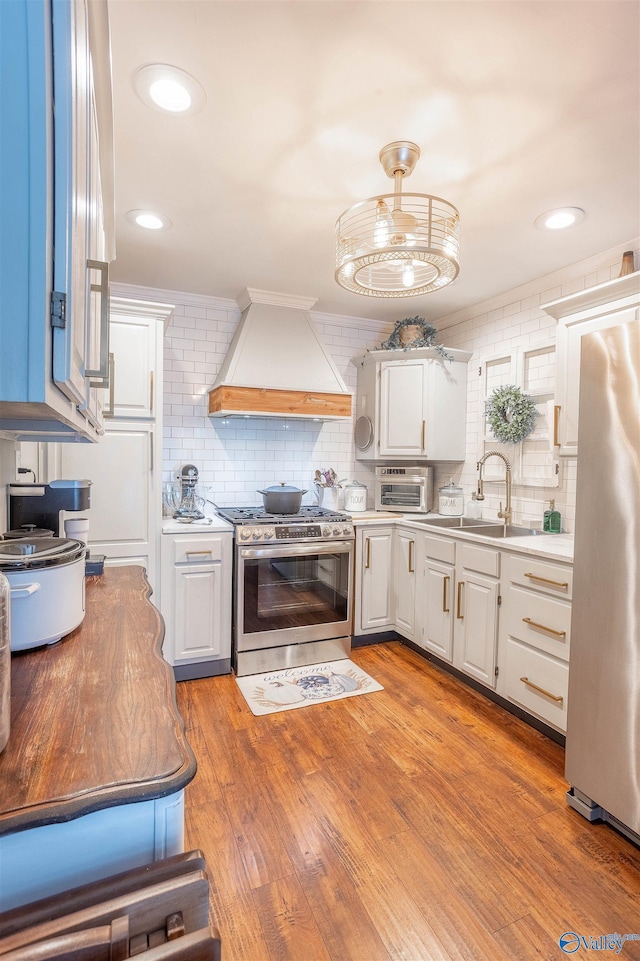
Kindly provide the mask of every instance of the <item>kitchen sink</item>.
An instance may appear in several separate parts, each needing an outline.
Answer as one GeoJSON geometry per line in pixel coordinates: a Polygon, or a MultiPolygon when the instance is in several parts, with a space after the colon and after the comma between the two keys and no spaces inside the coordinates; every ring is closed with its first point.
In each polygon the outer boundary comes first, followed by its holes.
{"type": "Polygon", "coordinates": [[[442,528],[467,528],[469,527],[496,526],[492,521],[456,516],[448,516],[444,517],[436,517],[432,518],[426,517],[416,517],[411,519],[427,525],[442,528]]]}
{"type": "Polygon", "coordinates": [[[546,532],[535,529],[513,525],[505,525],[486,520],[455,516],[431,518],[427,517],[413,518],[411,519],[430,527],[450,529],[464,529],[469,533],[499,538],[540,535],[546,532]]]}
{"type": "Polygon", "coordinates": [[[468,528],[469,533],[474,533],[485,536],[504,538],[534,535],[543,535],[545,532],[535,529],[511,525],[495,524],[488,523],[483,525],[482,527],[468,528]]]}

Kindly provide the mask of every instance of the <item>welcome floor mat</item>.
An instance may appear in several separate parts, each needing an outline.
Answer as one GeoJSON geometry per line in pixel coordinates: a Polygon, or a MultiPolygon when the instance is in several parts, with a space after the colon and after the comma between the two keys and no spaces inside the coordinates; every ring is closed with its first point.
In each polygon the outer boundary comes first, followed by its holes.
{"type": "Polygon", "coordinates": [[[350,660],[344,659],[315,665],[293,668],[236,678],[240,690],[254,715],[262,715],[304,707],[316,703],[321,703],[382,690],[384,688],[350,660]]]}

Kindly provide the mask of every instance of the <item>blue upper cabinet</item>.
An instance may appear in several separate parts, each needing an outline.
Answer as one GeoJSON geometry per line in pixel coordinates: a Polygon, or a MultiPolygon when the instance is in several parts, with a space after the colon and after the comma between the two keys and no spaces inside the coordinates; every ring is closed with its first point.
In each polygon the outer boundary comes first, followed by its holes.
{"type": "Polygon", "coordinates": [[[50,440],[96,440],[101,432],[101,399],[108,384],[108,263],[113,257],[113,161],[108,26],[104,1],[63,0],[16,0],[0,4],[0,65],[2,89],[0,124],[2,193],[0,199],[0,429],[12,431],[18,438],[50,440]]]}

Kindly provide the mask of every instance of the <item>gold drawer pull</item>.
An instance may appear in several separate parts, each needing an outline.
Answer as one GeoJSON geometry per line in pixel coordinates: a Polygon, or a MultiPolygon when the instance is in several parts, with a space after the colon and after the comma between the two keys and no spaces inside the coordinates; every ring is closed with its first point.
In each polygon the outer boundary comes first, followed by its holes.
{"type": "Polygon", "coordinates": [[[366,537],[366,556],[365,569],[370,569],[370,538],[366,537]]]}
{"type": "Polygon", "coordinates": [[[447,605],[447,593],[448,585],[450,578],[449,574],[443,577],[443,592],[442,609],[443,613],[449,613],[449,609],[447,605]]]}
{"type": "Polygon", "coordinates": [[[559,420],[560,416],[561,406],[555,404],[554,408],[553,429],[553,446],[557,447],[561,446],[559,436],[559,420]]]}
{"type": "Polygon", "coordinates": [[[559,695],[555,695],[549,692],[543,688],[530,681],[527,677],[521,677],[520,680],[527,686],[549,698],[555,702],[560,703],[563,701],[563,696],[559,695]]]}
{"type": "Polygon", "coordinates": [[[212,556],[212,549],[206,550],[188,550],[185,552],[187,556],[195,556],[199,555],[204,556],[212,556]]]}
{"type": "Polygon", "coordinates": [[[559,631],[533,621],[528,617],[523,617],[522,621],[532,627],[562,638],[566,638],[566,631],[559,631]]]}
{"type": "Polygon", "coordinates": [[[525,577],[556,587],[565,590],[569,587],[568,582],[558,582],[540,576],[534,573],[525,573],[525,577]]]}
{"type": "Polygon", "coordinates": [[[457,619],[464,619],[464,615],[461,613],[461,609],[462,589],[464,585],[463,581],[458,582],[457,595],[457,611],[456,615],[457,619]]]}
{"type": "Polygon", "coordinates": [[[415,571],[413,557],[414,540],[410,540],[409,543],[408,571],[408,573],[414,573],[415,571]]]}

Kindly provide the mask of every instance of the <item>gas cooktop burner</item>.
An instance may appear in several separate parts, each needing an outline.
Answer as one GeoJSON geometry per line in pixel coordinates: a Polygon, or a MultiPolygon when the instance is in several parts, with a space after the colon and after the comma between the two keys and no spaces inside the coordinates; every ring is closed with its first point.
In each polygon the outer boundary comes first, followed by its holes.
{"type": "Polygon", "coordinates": [[[351,520],[350,516],[318,507],[311,506],[307,507],[303,506],[294,514],[270,514],[260,507],[236,508],[230,508],[216,507],[217,513],[223,518],[236,525],[247,523],[256,524],[294,524],[309,521],[343,521],[347,522],[351,520]]]}

